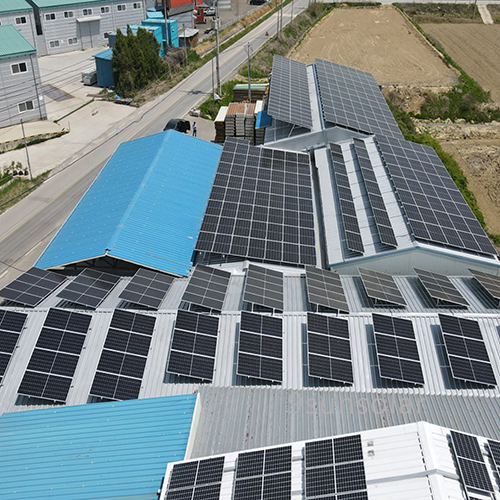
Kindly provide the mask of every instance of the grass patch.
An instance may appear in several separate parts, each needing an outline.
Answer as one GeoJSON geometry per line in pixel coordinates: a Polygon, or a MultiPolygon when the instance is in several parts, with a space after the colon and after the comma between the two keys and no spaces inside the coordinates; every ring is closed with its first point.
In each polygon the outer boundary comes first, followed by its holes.
{"type": "Polygon", "coordinates": [[[215,101],[211,98],[207,99],[200,107],[201,113],[201,117],[207,119],[214,120],[221,106],[226,106],[233,101],[233,89],[235,85],[242,82],[239,80],[231,80],[221,85],[221,95],[219,100],[215,101]]]}
{"type": "Polygon", "coordinates": [[[50,170],[39,175],[32,180],[19,177],[14,178],[10,183],[0,188],[0,214],[24,198],[43,183],[49,176],[50,170]]]}
{"type": "Polygon", "coordinates": [[[488,4],[487,7],[495,24],[500,24],[500,5],[496,4],[488,4]]]}
{"type": "Polygon", "coordinates": [[[453,4],[437,3],[431,4],[409,3],[399,3],[401,9],[419,23],[482,23],[481,17],[477,9],[474,17],[474,4],[453,4]]]}

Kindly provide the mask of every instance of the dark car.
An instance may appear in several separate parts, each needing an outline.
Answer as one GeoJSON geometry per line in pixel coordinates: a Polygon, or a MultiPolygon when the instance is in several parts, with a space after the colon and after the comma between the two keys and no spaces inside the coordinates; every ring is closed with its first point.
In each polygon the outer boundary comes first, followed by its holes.
{"type": "Polygon", "coordinates": [[[175,130],[180,132],[187,133],[191,129],[189,120],[179,119],[170,119],[164,128],[164,131],[169,130],[175,130]]]}

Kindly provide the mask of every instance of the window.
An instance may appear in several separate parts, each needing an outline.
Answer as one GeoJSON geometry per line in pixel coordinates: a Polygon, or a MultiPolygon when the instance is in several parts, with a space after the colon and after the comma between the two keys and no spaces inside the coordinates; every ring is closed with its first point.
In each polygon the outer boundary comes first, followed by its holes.
{"type": "Polygon", "coordinates": [[[71,45],[76,44],[78,43],[78,39],[75,37],[71,38],[68,39],[68,44],[71,45]]]}
{"type": "Polygon", "coordinates": [[[137,2],[133,4],[133,9],[140,9],[142,6],[140,2],[137,2]]]}
{"type": "Polygon", "coordinates": [[[117,10],[120,11],[125,11],[126,9],[126,5],[124,4],[120,4],[122,5],[117,5],[117,10]]]}
{"type": "Polygon", "coordinates": [[[65,11],[64,14],[64,18],[73,18],[74,16],[74,12],[72,11],[65,11]]]}
{"type": "Polygon", "coordinates": [[[27,21],[25,16],[21,16],[23,17],[17,17],[15,21],[16,21],[16,24],[27,24],[27,21]]]}
{"type": "Polygon", "coordinates": [[[45,19],[49,21],[51,20],[55,20],[56,18],[56,17],[55,13],[48,13],[46,14],[45,15],[45,19]]]}
{"type": "Polygon", "coordinates": [[[109,39],[109,33],[105,32],[103,35],[104,39],[109,39]]]}
{"type": "Polygon", "coordinates": [[[90,8],[86,9],[83,9],[83,15],[85,16],[92,15],[92,9],[90,8]]]}
{"type": "Polygon", "coordinates": [[[50,41],[49,44],[50,48],[55,48],[60,46],[60,42],[57,40],[53,41],[50,41]]]}
{"type": "Polygon", "coordinates": [[[105,6],[100,8],[102,14],[111,12],[110,11],[110,10],[109,6],[105,6]]]}
{"type": "Polygon", "coordinates": [[[21,63],[13,64],[12,63],[11,68],[12,74],[24,73],[28,71],[27,66],[28,65],[24,62],[21,63]]]}
{"type": "Polygon", "coordinates": [[[19,103],[18,105],[19,113],[23,113],[27,111],[35,109],[34,108],[34,106],[33,101],[25,101],[27,102],[19,103]]]}

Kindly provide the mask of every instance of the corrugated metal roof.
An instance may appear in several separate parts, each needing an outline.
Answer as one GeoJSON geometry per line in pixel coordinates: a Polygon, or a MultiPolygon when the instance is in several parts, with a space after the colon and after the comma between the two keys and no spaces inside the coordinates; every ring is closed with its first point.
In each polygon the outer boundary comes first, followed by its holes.
{"type": "Polygon", "coordinates": [[[112,48],[109,48],[104,51],[94,55],[94,59],[95,58],[107,60],[112,60],[112,55],[113,53],[112,48]]]}
{"type": "Polygon", "coordinates": [[[13,25],[0,25],[0,58],[6,58],[36,53],[36,49],[25,39],[13,25]]]}
{"type": "Polygon", "coordinates": [[[0,14],[4,14],[12,12],[18,12],[31,11],[32,9],[31,5],[25,0],[2,0],[0,3],[0,14]]]}
{"type": "Polygon", "coordinates": [[[153,499],[161,486],[167,462],[183,460],[187,448],[197,396],[192,394],[182,396],[56,408],[28,412],[5,414],[0,418],[0,496],[5,498],[85,500],[100,499],[153,499]]]}
{"type": "Polygon", "coordinates": [[[72,6],[88,4],[100,3],[107,4],[114,3],[118,3],[118,0],[65,0],[32,0],[34,5],[41,9],[48,8],[68,6],[72,6]]]}
{"type": "Polygon", "coordinates": [[[121,144],[54,238],[41,255],[36,265],[43,268],[50,268],[107,255],[130,262],[176,274],[187,275],[191,266],[191,259],[221,151],[221,146],[174,131],[168,131],[121,144]]]}

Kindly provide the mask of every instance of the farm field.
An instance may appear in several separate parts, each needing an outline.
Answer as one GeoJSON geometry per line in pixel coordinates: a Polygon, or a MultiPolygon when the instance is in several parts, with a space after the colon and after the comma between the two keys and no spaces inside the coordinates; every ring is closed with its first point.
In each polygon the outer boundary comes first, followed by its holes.
{"type": "Polygon", "coordinates": [[[494,101],[500,106],[500,25],[452,24],[423,24],[421,28],[440,43],[451,57],[473,78],[486,90],[489,90],[494,101]]]}
{"type": "Polygon", "coordinates": [[[311,63],[316,58],[321,58],[360,69],[372,73],[379,84],[386,85],[429,86],[445,87],[452,86],[456,81],[456,72],[447,66],[436,52],[401,14],[392,5],[379,8],[357,8],[335,9],[312,30],[297,48],[290,53],[289,57],[304,62],[311,63]]]}

